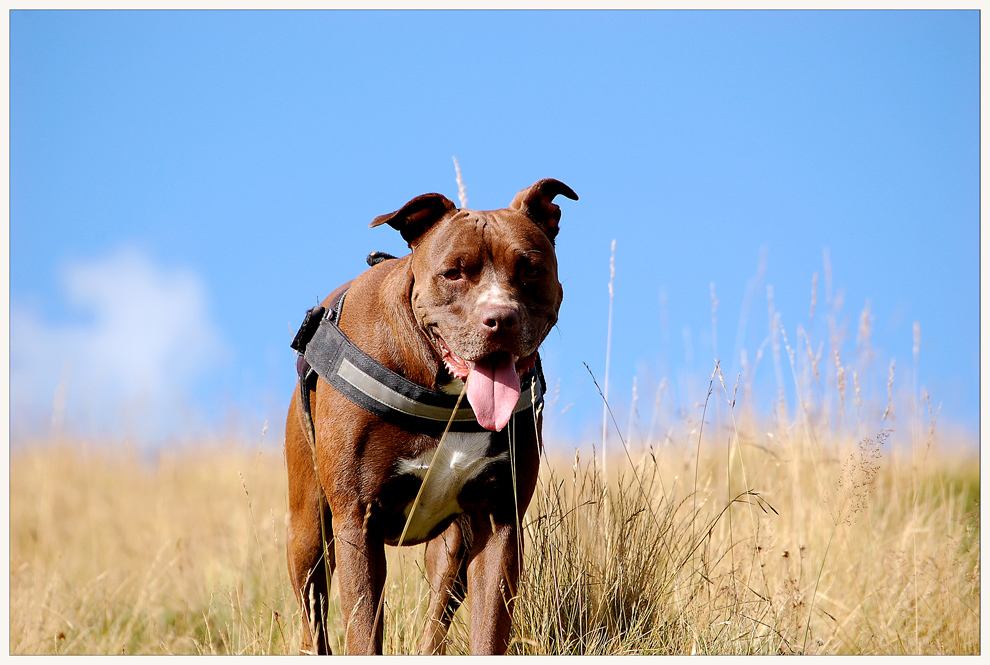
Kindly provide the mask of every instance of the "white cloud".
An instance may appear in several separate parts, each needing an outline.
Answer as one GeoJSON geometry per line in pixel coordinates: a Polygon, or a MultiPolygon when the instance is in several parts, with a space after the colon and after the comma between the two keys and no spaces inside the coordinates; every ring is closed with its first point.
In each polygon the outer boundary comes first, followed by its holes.
{"type": "Polygon", "coordinates": [[[122,433],[148,439],[176,430],[177,420],[187,416],[191,391],[197,379],[216,365],[223,351],[219,333],[210,318],[205,289],[196,275],[188,270],[169,270],[156,265],[146,254],[134,249],[124,249],[96,261],[67,263],[60,272],[64,298],[41,311],[19,304],[11,303],[11,431],[33,429],[28,425],[51,422],[57,428],[63,421],[69,429],[82,433],[122,433]]]}

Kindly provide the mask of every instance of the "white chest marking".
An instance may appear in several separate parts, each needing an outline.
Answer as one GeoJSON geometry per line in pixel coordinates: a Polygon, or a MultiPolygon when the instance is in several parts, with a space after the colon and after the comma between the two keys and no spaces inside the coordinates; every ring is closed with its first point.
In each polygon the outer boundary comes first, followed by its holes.
{"type": "MultiPolygon", "coordinates": [[[[443,519],[462,512],[456,498],[465,484],[479,475],[492,462],[507,458],[507,451],[495,457],[489,458],[485,456],[490,444],[491,434],[486,432],[474,433],[449,432],[433,464],[414,515],[409,525],[406,537],[407,541],[425,539],[433,528],[443,519]]],[[[421,479],[425,478],[436,450],[428,450],[417,458],[400,460],[398,469],[399,473],[411,473],[421,479]]],[[[407,520],[412,503],[404,511],[407,520]]]]}

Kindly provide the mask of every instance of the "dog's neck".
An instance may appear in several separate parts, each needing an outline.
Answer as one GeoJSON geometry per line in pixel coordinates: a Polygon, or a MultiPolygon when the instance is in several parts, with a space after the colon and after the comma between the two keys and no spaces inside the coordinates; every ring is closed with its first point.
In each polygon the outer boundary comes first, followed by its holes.
{"type": "Polygon", "coordinates": [[[413,284],[413,276],[411,266],[411,255],[389,262],[387,275],[383,278],[378,300],[378,311],[375,316],[378,329],[378,339],[383,341],[383,351],[389,362],[376,357],[382,364],[417,384],[436,390],[443,389],[443,384],[450,378],[443,366],[440,357],[415,319],[410,302],[413,284]]]}

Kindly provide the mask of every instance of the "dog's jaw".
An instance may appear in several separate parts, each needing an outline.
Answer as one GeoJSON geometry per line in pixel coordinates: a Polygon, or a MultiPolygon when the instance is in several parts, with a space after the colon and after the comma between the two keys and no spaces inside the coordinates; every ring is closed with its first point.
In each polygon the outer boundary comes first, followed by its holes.
{"type": "Polygon", "coordinates": [[[456,388],[463,390],[465,381],[468,400],[480,425],[490,431],[500,431],[505,427],[511,417],[521,393],[520,376],[534,367],[536,351],[523,359],[506,351],[496,351],[474,361],[466,361],[452,351],[440,335],[434,333],[433,337],[441,354],[444,365],[457,384],[456,388]]]}

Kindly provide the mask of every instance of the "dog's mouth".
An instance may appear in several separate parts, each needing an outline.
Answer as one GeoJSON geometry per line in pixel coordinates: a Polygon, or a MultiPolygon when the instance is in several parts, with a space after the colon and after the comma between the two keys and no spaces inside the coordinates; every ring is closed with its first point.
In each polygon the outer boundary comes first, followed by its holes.
{"type": "Polygon", "coordinates": [[[522,359],[505,350],[496,351],[474,361],[467,361],[454,354],[441,337],[434,332],[434,338],[441,353],[444,364],[451,375],[466,381],[468,400],[480,425],[490,431],[499,431],[505,427],[513,412],[521,394],[520,375],[530,370],[535,364],[536,352],[522,359]]]}

